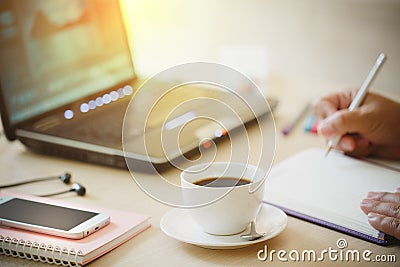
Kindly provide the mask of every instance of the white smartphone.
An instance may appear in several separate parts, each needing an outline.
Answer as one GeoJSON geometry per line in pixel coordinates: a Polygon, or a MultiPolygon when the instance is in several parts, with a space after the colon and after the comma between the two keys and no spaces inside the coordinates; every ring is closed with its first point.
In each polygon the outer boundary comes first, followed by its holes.
{"type": "Polygon", "coordinates": [[[74,239],[80,239],[93,233],[110,223],[110,218],[107,214],[55,205],[18,198],[6,196],[0,198],[0,225],[11,227],[53,235],[74,239]]]}

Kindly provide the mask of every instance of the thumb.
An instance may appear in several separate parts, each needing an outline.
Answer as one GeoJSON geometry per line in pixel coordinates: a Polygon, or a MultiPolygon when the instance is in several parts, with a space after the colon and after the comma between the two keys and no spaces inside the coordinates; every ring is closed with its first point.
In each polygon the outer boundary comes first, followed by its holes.
{"type": "Polygon", "coordinates": [[[351,111],[343,109],[335,113],[328,117],[324,120],[320,122],[318,132],[328,138],[334,136],[341,136],[348,133],[357,133],[361,134],[369,132],[371,127],[369,122],[363,115],[359,110],[355,110],[351,111]]]}

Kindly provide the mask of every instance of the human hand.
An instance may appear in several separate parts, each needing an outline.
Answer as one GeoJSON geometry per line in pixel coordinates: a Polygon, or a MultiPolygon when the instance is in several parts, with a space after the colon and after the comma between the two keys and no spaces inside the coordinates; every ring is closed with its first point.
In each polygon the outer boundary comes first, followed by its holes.
{"type": "Polygon", "coordinates": [[[395,193],[383,192],[369,192],[366,198],[361,201],[360,207],[364,213],[368,215],[368,220],[371,225],[375,228],[400,240],[400,188],[398,188],[395,193]]]}
{"type": "Polygon", "coordinates": [[[374,156],[395,159],[400,159],[400,103],[394,101],[379,95],[370,92],[361,106],[351,111],[347,109],[357,92],[357,90],[352,90],[328,95],[319,99],[314,103],[313,110],[316,115],[323,119],[319,125],[318,132],[322,134],[326,140],[336,136],[342,136],[336,148],[341,150],[350,155],[359,157],[374,156]]]}

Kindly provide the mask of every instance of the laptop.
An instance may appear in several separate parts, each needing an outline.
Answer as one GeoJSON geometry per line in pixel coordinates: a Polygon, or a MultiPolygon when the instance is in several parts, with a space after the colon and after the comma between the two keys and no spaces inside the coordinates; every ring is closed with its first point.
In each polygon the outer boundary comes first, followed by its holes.
{"type": "MultiPolygon", "coordinates": [[[[33,151],[78,160],[117,167],[126,168],[125,158],[160,165],[168,164],[171,160],[198,150],[199,144],[205,140],[217,139],[241,125],[240,123],[231,123],[225,112],[217,109],[210,109],[206,102],[190,105],[180,105],[194,98],[209,98],[234,105],[237,99],[225,91],[212,86],[196,85],[182,86],[165,95],[157,104],[149,102],[153,98],[147,97],[137,100],[138,88],[144,82],[136,77],[124,22],[123,14],[119,0],[1,0],[0,5],[0,109],[4,132],[9,141],[18,140],[33,151]],[[193,120],[193,116],[206,112],[213,120],[193,120]],[[176,139],[180,133],[179,142],[164,140],[162,133],[168,133],[169,138],[176,139]],[[143,107],[154,107],[152,115],[147,118],[143,107]],[[123,131],[125,113],[129,119],[129,124],[125,119],[125,125],[129,125],[129,130],[123,131]],[[177,147],[163,144],[177,143],[177,147]],[[182,131],[182,126],[187,124],[186,130],[182,131]],[[220,125],[230,125],[224,128],[220,125]]],[[[254,112],[246,108],[238,108],[242,124],[252,121],[257,117],[269,112],[269,107],[260,107],[254,112]]],[[[270,107],[277,103],[270,100],[270,107]]]]}

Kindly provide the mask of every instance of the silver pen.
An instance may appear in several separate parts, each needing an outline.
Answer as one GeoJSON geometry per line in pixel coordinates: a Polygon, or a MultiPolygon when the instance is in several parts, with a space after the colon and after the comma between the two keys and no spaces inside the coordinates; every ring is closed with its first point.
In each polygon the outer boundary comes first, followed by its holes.
{"type": "MultiPolygon", "coordinates": [[[[373,81],[376,77],[378,72],[382,66],[386,59],[385,53],[381,53],[378,57],[375,64],[374,65],[362,85],[360,89],[354,98],[349,107],[348,110],[352,111],[353,110],[361,105],[367,95],[369,88],[373,81]]],[[[335,136],[328,141],[328,147],[324,157],[326,157],[333,148],[337,146],[338,143],[341,138],[341,136],[335,136]]]]}

